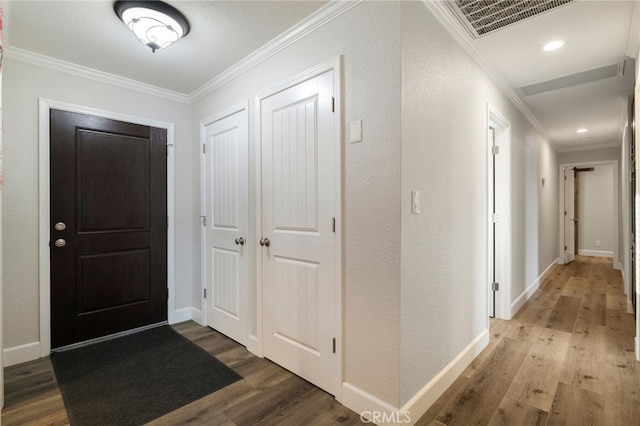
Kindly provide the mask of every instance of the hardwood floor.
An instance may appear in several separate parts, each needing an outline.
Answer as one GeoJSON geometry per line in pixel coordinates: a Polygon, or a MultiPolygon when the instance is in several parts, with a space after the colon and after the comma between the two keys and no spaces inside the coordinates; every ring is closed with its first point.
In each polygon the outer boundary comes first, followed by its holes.
{"type": "MultiPolygon", "coordinates": [[[[176,330],[212,354],[242,376],[242,380],[153,421],[150,425],[297,425],[348,425],[361,424],[359,415],[341,405],[330,395],[268,360],[256,357],[236,342],[213,330],[190,321],[173,326],[176,330]]],[[[11,367],[5,369],[5,407],[2,413],[2,425],[69,425],[68,418],[49,358],[39,360],[11,367]]]]}
{"type": "MultiPolygon", "coordinates": [[[[491,340],[488,346],[418,421],[416,425],[581,425],[640,425],[640,363],[635,360],[633,341],[635,332],[633,315],[628,313],[620,272],[612,269],[610,258],[577,257],[572,264],[556,268],[512,321],[492,320],[490,327],[491,340]]],[[[232,385],[153,421],[152,425],[348,425],[361,423],[359,415],[338,404],[331,396],[269,361],[254,356],[239,344],[212,330],[191,321],[173,326],[176,330],[217,357],[245,378],[232,385]]],[[[48,358],[5,369],[5,408],[2,413],[2,425],[68,425],[65,408],[48,358]]]]}
{"type": "Polygon", "coordinates": [[[640,363],[635,360],[634,347],[635,325],[633,315],[628,313],[620,272],[613,269],[611,259],[579,256],[570,265],[557,265],[539,289],[511,321],[492,319],[490,325],[491,340],[488,346],[415,425],[430,425],[581,425],[640,425],[640,363]]]}

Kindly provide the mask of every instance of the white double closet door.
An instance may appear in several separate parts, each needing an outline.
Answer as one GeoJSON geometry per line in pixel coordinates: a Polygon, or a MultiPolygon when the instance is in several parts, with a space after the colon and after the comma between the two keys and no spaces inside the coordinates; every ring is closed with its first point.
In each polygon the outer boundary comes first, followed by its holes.
{"type": "Polygon", "coordinates": [[[257,323],[262,329],[262,349],[263,355],[335,396],[340,387],[340,360],[336,348],[339,335],[339,279],[336,266],[339,241],[334,230],[336,207],[336,159],[334,96],[334,71],[330,70],[259,98],[258,148],[260,156],[258,187],[260,216],[256,219],[261,235],[248,235],[248,141],[246,111],[229,116],[206,127],[206,191],[211,202],[207,204],[207,217],[211,217],[207,230],[207,286],[212,297],[207,299],[207,324],[246,345],[249,327],[249,243],[255,247],[261,266],[257,273],[262,298],[256,302],[262,307],[257,323]],[[236,244],[236,239],[242,237],[246,242],[245,246],[236,244]]]}

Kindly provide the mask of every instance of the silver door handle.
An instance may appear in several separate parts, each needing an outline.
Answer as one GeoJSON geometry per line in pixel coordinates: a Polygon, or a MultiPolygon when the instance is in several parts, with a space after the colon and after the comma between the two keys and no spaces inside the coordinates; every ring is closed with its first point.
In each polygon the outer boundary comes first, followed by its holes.
{"type": "Polygon", "coordinates": [[[66,240],[62,239],[57,239],[54,243],[55,246],[59,248],[64,247],[66,244],[66,240]]]}
{"type": "Polygon", "coordinates": [[[235,244],[240,245],[244,245],[245,243],[245,239],[242,237],[240,237],[235,239],[235,244]]]}
{"type": "Polygon", "coordinates": [[[260,243],[261,246],[265,246],[269,247],[270,246],[270,242],[269,238],[261,238],[259,243],[260,243]]]}
{"type": "Polygon", "coordinates": [[[578,218],[574,218],[573,220],[574,222],[578,222],[578,218]]]}
{"type": "Polygon", "coordinates": [[[62,231],[66,229],[66,224],[62,222],[59,222],[55,224],[54,229],[57,231],[62,231]]]}

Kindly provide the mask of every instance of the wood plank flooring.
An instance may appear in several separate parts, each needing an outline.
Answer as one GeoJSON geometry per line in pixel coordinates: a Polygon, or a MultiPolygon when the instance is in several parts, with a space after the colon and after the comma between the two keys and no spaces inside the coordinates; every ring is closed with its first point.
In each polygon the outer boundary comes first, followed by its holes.
{"type": "MultiPolygon", "coordinates": [[[[512,321],[491,320],[489,345],[416,423],[420,425],[511,425],[516,426],[539,425],[604,425],[640,425],[640,363],[635,360],[633,341],[635,332],[633,315],[628,313],[620,272],[613,270],[609,259],[578,256],[572,264],[556,267],[512,321]]],[[[329,395],[268,360],[255,357],[242,346],[209,328],[188,322],[173,326],[176,330],[202,347],[245,378],[229,386],[153,421],[153,425],[350,425],[361,423],[359,415],[339,404],[329,395]]],[[[48,358],[5,369],[5,408],[2,413],[2,425],[67,425],[69,420],[48,358]]]]}
{"type": "MultiPolygon", "coordinates": [[[[360,416],[335,401],[335,398],[268,360],[256,357],[236,342],[213,330],[190,321],[175,325],[174,329],[203,348],[240,374],[244,378],[229,386],[166,415],[149,423],[151,425],[265,425],[350,425],[361,424],[360,416]]],[[[69,425],[68,418],[49,358],[39,360],[11,367],[5,369],[5,407],[2,413],[2,425],[69,425]]]]}
{"type": "Polygon", "coordinates": [[[511,321],[491,320],[489,345],[418,421],[415,425],[512,425],[516,426],[539,425],[640,426],[640,362],[635,360],[634,348],[635,324],[633,315],[628,313],[620,272],[613,269],[611,259],[579,256],[570,265],[557,265],[539,289],[511,321]]]}

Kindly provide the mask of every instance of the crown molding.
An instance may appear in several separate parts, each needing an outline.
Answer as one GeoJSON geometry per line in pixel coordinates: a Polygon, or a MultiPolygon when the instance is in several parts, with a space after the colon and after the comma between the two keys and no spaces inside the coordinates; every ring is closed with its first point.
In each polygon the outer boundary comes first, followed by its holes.
{"type": "Polygon", "coordinates": [[[261,63],[305,36],[341,15],[362,2],[364,0],[342,1],[333,0],[294,26],[270,41],[191,93],[188,95],[192,103],[201,99],[261,63]]]}
{"type": "Polygon", "coordinates": [[[506,79],[488,62],[477,48],[472,43],[467,29],[460,23],[458,19],[446,4],[446,0],[421,0],[436,18],[463,48],[472,58],[487,74],[540,134],[550,143],[552,143],[551,139],[542,125],[522,101],[508,83],[506,79]]]}
{"type": "Polygon", "coordinates": [[[188,96],[182,93],[165,89],[102,71],[69,62],[15,47],[8,46],[4,51],[5,57],[15,60],[63,72],[96,81],[144,93],[174,101],[189,104],[190,100],[188,96]]]}

